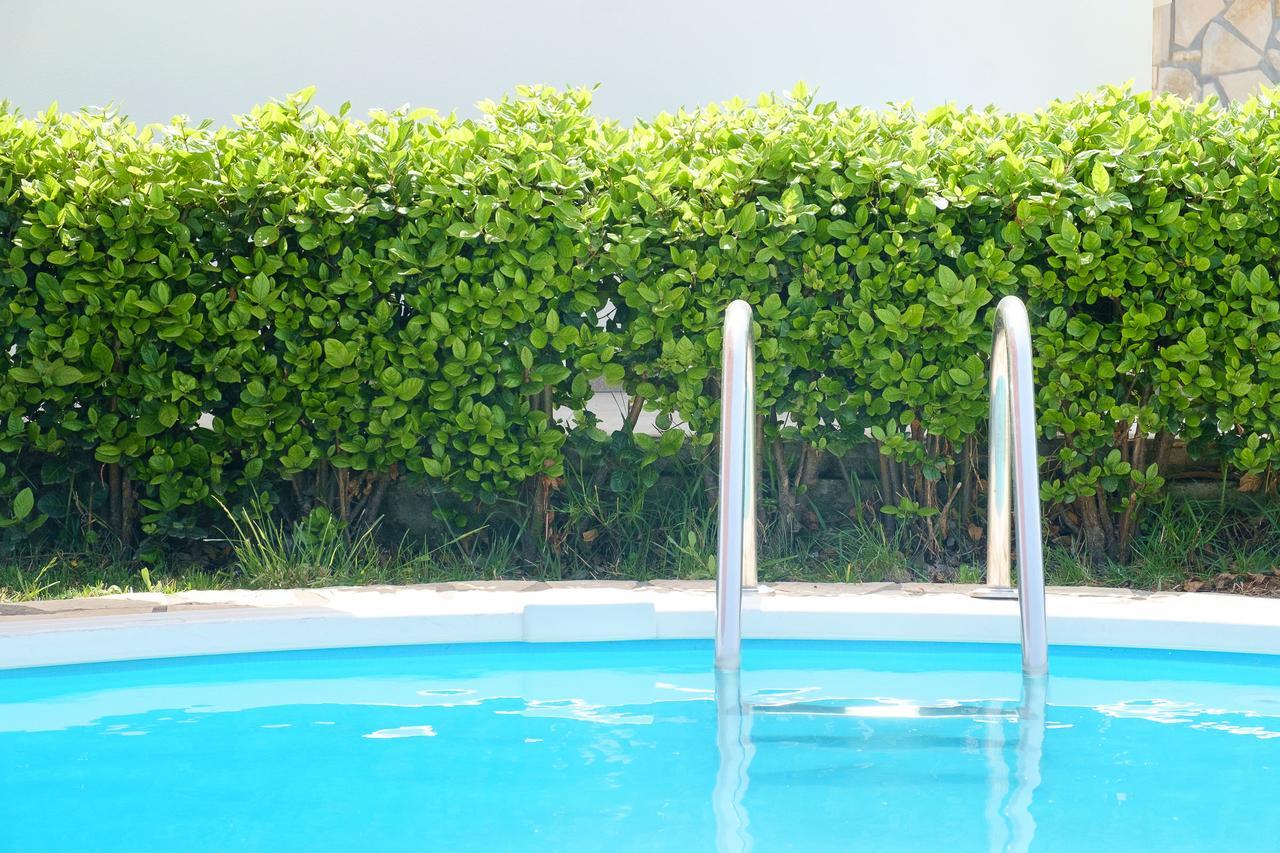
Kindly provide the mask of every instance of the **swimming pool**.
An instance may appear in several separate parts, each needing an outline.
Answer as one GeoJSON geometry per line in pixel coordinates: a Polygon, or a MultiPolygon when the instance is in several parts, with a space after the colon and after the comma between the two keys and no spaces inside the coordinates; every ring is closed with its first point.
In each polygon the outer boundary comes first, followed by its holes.
{"type": "Polygon", "coordinates": [[[430,849],[451,850],[764,850],[1273,849],[1280,832],[1280,671],[1273,656],[1056,646],[1044,701],[1022,683],[1016,647],[995,644],[747,641],[739,690],[715,683],[705,640],[559,644],[470,644],[265,653],[26,669],[0,672],[0,848],[10,850],[430,849]]]}

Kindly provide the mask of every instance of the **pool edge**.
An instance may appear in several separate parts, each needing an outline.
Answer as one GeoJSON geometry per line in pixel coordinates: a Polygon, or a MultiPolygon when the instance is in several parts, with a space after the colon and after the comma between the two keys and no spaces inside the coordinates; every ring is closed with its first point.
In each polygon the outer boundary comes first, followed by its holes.
{"type": "MultiPolygon", "coordinates": [[[[170,595],[147,593],[6,607],[0,614],[0,670],[84,663],[266,651],[474,642],[560,642],[711,638],[714,620],[714,588],[707,582],[618,583],[528,583],[518,582],[303,590],[201,592],[170,595]]],[[[747,597],[742,624],[746,638],[1011,643],[1018,642],[1017,603],[973,598],[968,586],[919,584],[782,584],[747,597]]],[[[1148,593],[1072,587],[1052,589],[1047,596],[1050,644],[1266,654],[1280,654],[1280,600],[1205,593],[1148,593]]]]}

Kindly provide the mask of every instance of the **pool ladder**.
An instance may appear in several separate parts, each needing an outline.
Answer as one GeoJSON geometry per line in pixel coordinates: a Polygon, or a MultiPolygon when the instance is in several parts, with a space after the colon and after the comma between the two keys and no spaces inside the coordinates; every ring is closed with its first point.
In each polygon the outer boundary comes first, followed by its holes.
{"type": "Polygon", "coordinates": [[[721,416],[719,441],[720,461],[716,601],[715,664],[716,671],[738,671],[741,659],[741,615],[743,591],[757,589],[757,569],[756,520],[757,468],[755,409],[754,353],[751,306],[743,300],[735,300],[726,309],[723,331],[721,416]]]}
{"type": "Polygon", "coordinates": [[[1019,599],[1022,663],[1024,676],[1046,676],[1048,663],[1041,513],[1039,493],[1037,438],[1030,324],[1024,303],[1015,296],[1005,296],[997,306],[994,325],[990,383],[990,442],[988,463],[987,586],[973,593],[976,597],[1019,599]],[[1011,513],[1016,524],[1016,540],[1019,586],[1013,589],[1010,563],[1011,513]]]}
{"type": "MultiPolygon", "coordinates": [[[[1047,674],[1047,637],[1030,324],[1024,303],[1015,296],[1005,296],[996,307],[990,379],[990,430],[987,551],[987,586],[973,594],[978,598],[1018,598],[1023,676],[1040,677],[1047,674]],[[1012,587],[1010,558],[1011,510],[1015,522],[1019,586],[1012,587]]],[[[748,303],[736,299],[726,310],[723,333],[715,648],[716,672],[737,674],[741,664],[741,618],[743,591],[757,589],[756,524],[757,474],[752,310],[748,303]]]]}

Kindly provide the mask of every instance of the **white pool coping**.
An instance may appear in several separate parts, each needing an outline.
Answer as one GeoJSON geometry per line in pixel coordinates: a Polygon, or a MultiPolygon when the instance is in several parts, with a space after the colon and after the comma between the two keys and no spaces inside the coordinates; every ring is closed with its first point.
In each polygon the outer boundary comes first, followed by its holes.
{"type": "MultiPolygon", "coordinates": [[[[714,624],[714,589],[708,582],[546,584],[516,582],[306,590],[192,592],[173,595],[142,593],[79,600],[0,606],[0,669],[247,652],[376,646],[489,642],[565,642],[711,638],[714,624]]],[[[1018,643],[1018,603],[971,597],[972,586],[914,584],[782,584],[746,597],[743,616],[744,638],[1018,643]]],[[[1050,644],[1280,654],[1280,599],[1201,593],[1149,593],[1083,588],[1054,588],[1047,595],[1050,644]]]]}

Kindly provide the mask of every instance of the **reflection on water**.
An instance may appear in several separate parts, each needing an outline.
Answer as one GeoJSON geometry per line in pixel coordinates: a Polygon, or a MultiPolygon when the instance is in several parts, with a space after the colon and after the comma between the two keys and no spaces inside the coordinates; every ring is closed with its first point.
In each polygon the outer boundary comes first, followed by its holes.
{"type": "Polygon", "coordinates": [[[734,853],[751,850],[752,842],[744,800],[749,782],[749,768],[754,751],[751,739],[751,714],[741,695],[740,671],[717,670],[715,676],[716,730],[719,761],[712,802],[716,820],[716,845],[718,853],[734,853]]]}
{"type": "MultiPolygon", "coordinates": [[[[969,717],[990,727],[989,737],[975,739],[986,755],[988,770],[988,795],[986,805],[989,850],[1021,853],[1030,849],[1037,827],[1031,809],[1034,793],[1040,785],[1046,723],[1047,677],[1023,676],[1021,698],[1015,709],[1002,702],[968,703],[953,702],[922,706],[899,703],[850,705],[826,705],[815,703],[755,704],[743,699],[739,671],[717,671],[715,687],[717,742],[719,760],[712,802],[715,816],[718,853],[737,853],[753,848],[745,799],[750,781],[750,765],[755,751],[751,735],[751,719],[757,713],[892,719],[914,718],[919,719],[969,717]],[[1015,761],[1011,772],[1006,759],[1005,721],[1016,722],[1015,761]]],[[[839,748],[855,746],[865,739],[818,735],[762,738],[762,742],[804,744],[839,748]]],[[[920,734],[913,739],[936,749],[940,739],[920,734]]]]}
{"type": "Polygon", "coordinates": [[[1016,755],[1012,779],[1006,761],[1003,726],[996,726],[986,749],[989,777],[987,807],[988,849],[992,851],[1029,851],[1035,833],[1036,825],[1031,808],[1034,793],[1041,783],[1041,765],[1044,743],[1047,677],[1023,676],[1022,695],[1017,714],[1016,755]]]}

